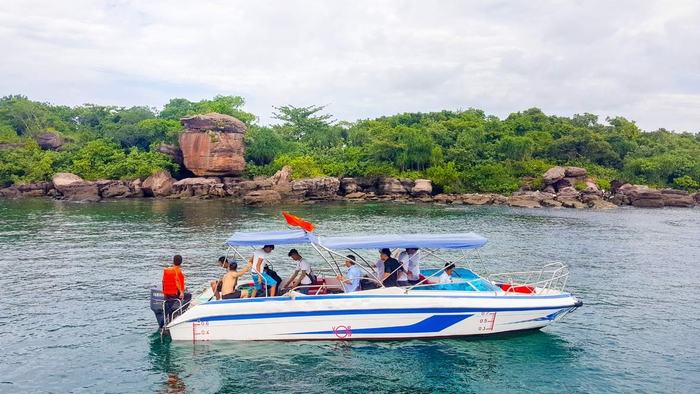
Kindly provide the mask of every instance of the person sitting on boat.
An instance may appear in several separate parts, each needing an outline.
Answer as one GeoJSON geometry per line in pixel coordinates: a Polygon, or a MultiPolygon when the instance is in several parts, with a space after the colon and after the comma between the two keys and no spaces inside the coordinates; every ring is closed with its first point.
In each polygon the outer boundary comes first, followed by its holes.
{"type": "Polygon", "coordinates": [[[229,270],[222,279],[221,299],[225,299],[246,298],[248,294],[247,292],[242,294],[240,290],[237,290],[237,286],[238,278],[240,277],[250,270],[253,264],[252,258],[250,259],[245,267],[241,271],[237,271],[237,263],[233,262],[229,264],[229,270]]]}
{"type": "Polygon", "coordinates": [[[403,270],[400,263],[395,258],[391,257],[391,250],[387,248],[383,248],[380,252],[380,259],[383,263],[384,269],[383,279],[383,283],[385,287],[394,287],[399,286],[398,282],[398,278],[399,272],[403,270]]]}
{"type": "Polygon", "coordinates": [[[407,273],[407,278],[408,284],[414,285],[420,282],[420,255],[418,252],[418,248],[406,248],[405,251],[401,252],[397,258],[402,265],[404,269],[407,273]]]}
{"type": "MultiPolygon", "coordinates": [[[[213,280],[209,283],[214,293],[215,299],[221,299],[221,294],[223,275],[222,278],[218,280],[213,280]]],[[[225,256],[221,256],[218,260],[219,266],[228,272],[229,266],[229,261],[225,256]]],[[[225,272],[224,276],[227,274],[225,272]]]]}
{"type": "Polygon", "coordinates": [[[445,264],[445,267],[443,271],[439,277],[439,283],[442,284],[448,284],[453,283],[452,276],[455,267],[454,263],[449,263],[449,262],[445,264]]]}
{"type": "Polygon", "coordinates": [[[298,289],[299,293],[308,294],[309,288],[308,286],[312,284],[312,270],[310,265],[300,254],[296,249],[291,249],[288,254],[291,259],[296,262],[296,267],[295,269],[286,282],[286,287],[289,289],[293,289],[299,286],[305,286],[298,289]]]}
{"type": "Polygon", "coordinates": [[[337,279],[343,284],[344,290],[347,293],[353,292],[361,290],[361,286],[362,272],[360,268],[356,265],[356,259],[354,255],[347,255],[346,257],[345,264],[347,268],[347,272],[345,276],[339,275],[338,274],[337,279]]]}
{"type": "Polygon", "coordinates": [[[252,275],[256,288],[256,290],[261,291],[265,294],[265,287],[270,287],[269,294],[267,295],[274,297],[276,294],[278,282],[268,274],[265,271],[265,266],[268,262],[268,258],[274,249],[274,245],[264,245],[263,248],[259,249],[254,252],[253,259],[252,275]]]}

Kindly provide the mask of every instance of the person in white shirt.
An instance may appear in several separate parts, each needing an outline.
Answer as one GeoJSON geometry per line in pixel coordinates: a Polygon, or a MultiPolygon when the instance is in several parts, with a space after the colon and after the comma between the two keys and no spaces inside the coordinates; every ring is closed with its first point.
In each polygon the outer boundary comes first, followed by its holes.
{"type": "MultiPolygon", "coordinates": [[[[287,283],[286,288],[292,289],[298,286],[307,286],[312,284],[311,276],[312,272],[310,264],[304,259],[296,249],[291,249],[288,254],[289,257],[296,262],[296,267],[294,272],[290,276],[286,283],[287,283]]],[[[303,287],[297,290],[304,294],[308,294],[309,287],[303,287]]]]}
{"type": "Polygon", "coordinates": [[[406,248],[406,250],[400,253],[398,257],[399,262],[401,263],[403,267],[405,272],[408,273],[403,276],[399,275],[399,282],[403,281],[407,281],[406,285],[410,284],[414,285],[420,282],[420,255],[418,252],[418,248],[406,248]]]}
{"type": "Polygon", "coordinates": [[[452,276],[455,266],[453,263],[446,263],[445,266],[444,270],[439,277],[439,283],[442,284],[448,284],[453,283],[452,276]]]}
{"type": "Polygon", "coordinates": [[[265,288],[262,286],[266,286],[270,287],[269,296],[273,297],[276,295],[277,285],[277,281],[264,271],[265,264],[268,264],[268,259],[274,249],[274,245],[265,245],[264,247],[255,251],[253,257],[252,275],[256,290],[263,290],[263,295],[265,288]]]}
{"type": "Polygon", "coordinates": [[[356,259],[354,255],[347,255],[346,257],[345,264],[347,268],[347,272],[345,276],[339,275],[338,274],[337,278],[343,285],[345,293],[353,292],[361,290],[360,282],[363,275],[361,270],[356,264],[356,259]]]}
{"type": "Polygon", "coordinates": [[[376,261],[375,265],[376,269],[376,273],[375,274],[377,281],[382,282],[383,282],[385,270],[384,262],[381,258],[376,261]]]}

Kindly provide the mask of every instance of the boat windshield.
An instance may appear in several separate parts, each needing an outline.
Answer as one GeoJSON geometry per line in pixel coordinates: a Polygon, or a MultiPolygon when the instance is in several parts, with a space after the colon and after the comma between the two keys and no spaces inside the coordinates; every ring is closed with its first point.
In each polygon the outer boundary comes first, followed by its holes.
{"type": "Polygon", "coordinates": [[[413,290],[431,290],[486,291],[491,292],[496,291],[500,291],[501,289],[467,268],[459,267],[454,269],[452,276],[452,283],[436,283],[441,270],[439,269],[422,269],[421,273],[425,276],[431,279],[413,288],[413,290]]]}

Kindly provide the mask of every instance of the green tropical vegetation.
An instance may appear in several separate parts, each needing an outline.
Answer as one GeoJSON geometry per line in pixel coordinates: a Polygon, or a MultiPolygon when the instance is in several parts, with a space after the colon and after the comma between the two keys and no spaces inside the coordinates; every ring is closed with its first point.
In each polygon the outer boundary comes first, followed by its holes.
{"type": "Polygon", "coordinates": [[[553,165],[584,166],[603,188],[609,188],[612,180],[617,179],[654,186],[696,190],[700,187],[700,134],[678,133],[662,129],[651,132],[642,131],[631,121],[622,117],[607,118],[603,122],[595,115],[586,113],[566,117],[547,115],[537,108],[514,113],[502,119],[477,109],[423,113],[407,113],[349,122],[334,120],[323,106],[294,107],[289,105],[276,107],[273,116],[277,124],[261,125],[254,114],[244,111],[245,99],[235,96],[220,96],[196,102],[181,98],[172,99],[163,108],[102,106],[89,104],[71,107],[33,101],[16,95],[0,98],[0,186],[49,180],[55,172],[72,172],[86,179],[129,179],[142,178],[163,169],[176,173],[181,170],[169,157],[157,151],[159,144],[175,144],[182,129],[178,119],[187,115],[215,112],[231,115],[245,122],[250,128],[245,138],[247,167],[244,176],[269,176],[286,164],[291,166],[293,178],[324,176],[388,176],[431,179],[438,191],[449,192],[477,191],[506,193],[516,190],[525,183],[537,188],[542,185],[541,174],[553,165]],[[59,134],[67,143],[59,150],[42,150],[33,138],[47,130],[59,134]]]}

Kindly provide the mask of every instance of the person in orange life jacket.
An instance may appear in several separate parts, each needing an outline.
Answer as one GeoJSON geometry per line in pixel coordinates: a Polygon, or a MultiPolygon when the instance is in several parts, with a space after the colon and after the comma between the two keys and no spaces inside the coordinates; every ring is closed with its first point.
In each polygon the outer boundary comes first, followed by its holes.
{"type": "Polygon", "coordinates": [[[166,298],[176,298],[184,299],[185,293],[185,276],[180,267],[182,263],[182,255],[175,255],[173,258],[173,265],[170,267],[166,267],[163,271],[163,276],[162,280],[163,284],[163,293],[166,298]]]}
{"type": "Polygon", "coordinates": [[[182,255],[175,255],[173,258],[173,265],[164,269],[162,283],[163,281],[163,294],[165,298],[165,315],[168,320],[172,320],[173,312],[185,304],[189,302],[192,294],[186,293],[185,280],[185,276],[180,267],[182,263],[182,255]]]}

